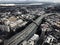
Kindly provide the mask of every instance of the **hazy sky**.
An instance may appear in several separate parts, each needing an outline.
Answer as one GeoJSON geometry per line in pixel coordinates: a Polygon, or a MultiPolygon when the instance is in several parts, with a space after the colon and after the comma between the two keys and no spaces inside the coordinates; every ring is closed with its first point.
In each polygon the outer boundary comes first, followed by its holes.
{"type": "Polygon", "coordinates": [[[48,2],[60,2],[60,0],[0,0],[0,2],[3,1],[37,1],[48,2]]]}

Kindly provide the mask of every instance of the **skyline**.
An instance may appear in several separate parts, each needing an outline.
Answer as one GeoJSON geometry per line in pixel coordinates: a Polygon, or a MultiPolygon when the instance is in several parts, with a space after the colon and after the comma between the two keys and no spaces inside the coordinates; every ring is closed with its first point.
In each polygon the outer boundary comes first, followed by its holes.
{"type": "Polygon", "coordinates": [[[9,2],[7,1],[12,2],[10,1],[14,2],[23,1],[21,2],[28,1],[33,1],[44,2],[60,2],[60,0],[0,0],[0,2],[9,2]]]}

